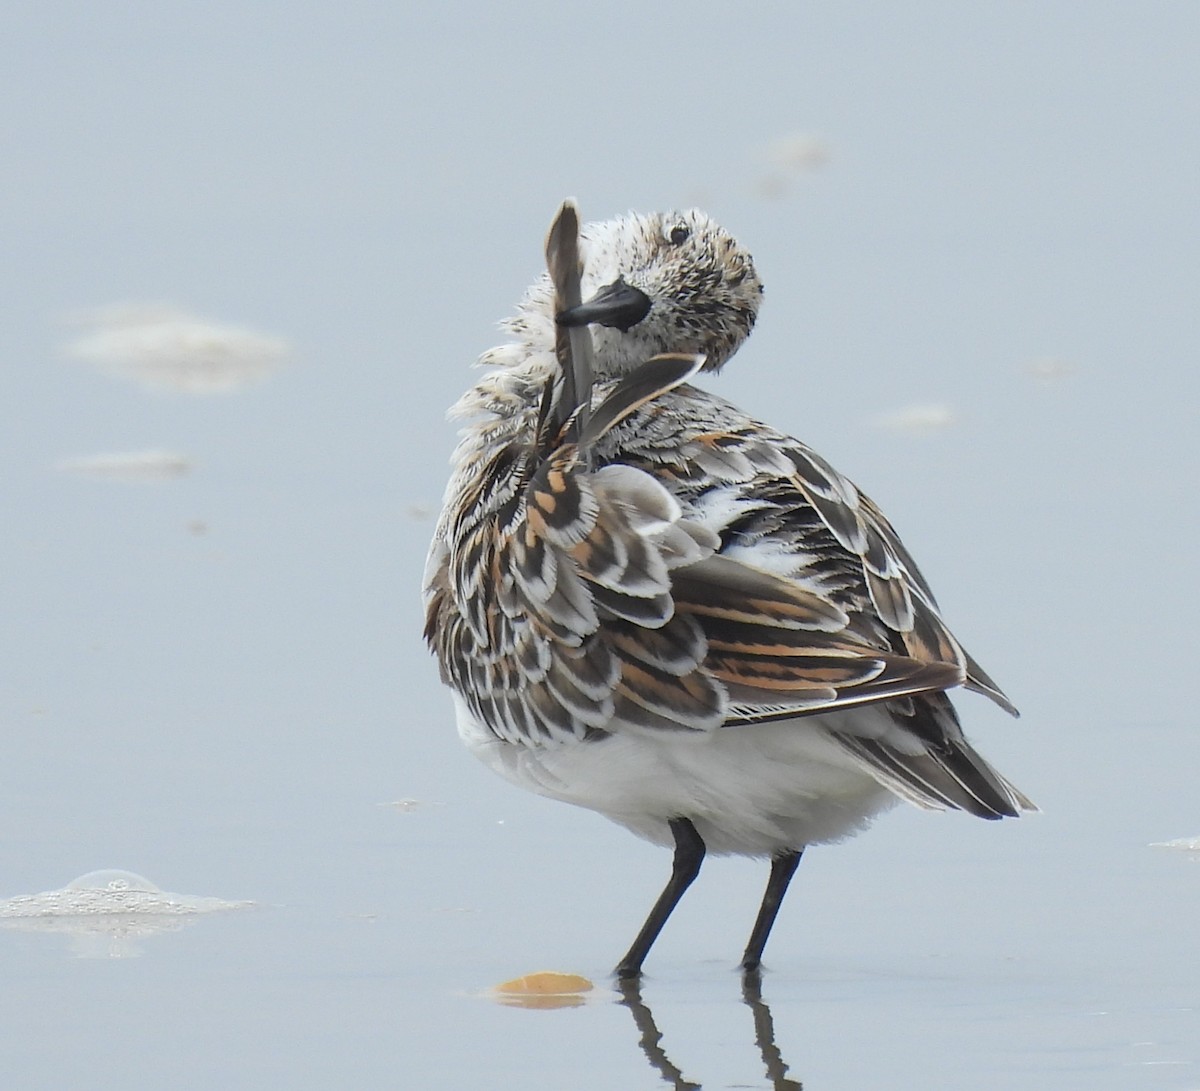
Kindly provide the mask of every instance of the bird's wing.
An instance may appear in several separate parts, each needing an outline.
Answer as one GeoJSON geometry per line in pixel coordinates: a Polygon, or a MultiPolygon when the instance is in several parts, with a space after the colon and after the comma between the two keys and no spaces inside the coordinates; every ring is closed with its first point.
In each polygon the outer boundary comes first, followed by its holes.
{"type": "Polygon", "coordinates": [[[968,745],[944,690],[960,684],[986,693],[1012,713],[1013,706],[952,635],[939,614],[932,592],[896,533],[876,506],[808,447],[749,418],[734,407],[703,392],[682,387],[647,406],[610,435],[605,454],[649,471],[681,500],[684,514],[718,535],[722,544],[712,561],[677,572],[673,585],[678,610],[686,612],[724,588],[709,576],[716,561],[737,563],[746,571],[769,571],[843,612],[846,619],[836,636],[861,666],[887,661],[879,680],[843,674],[834,694],[824,694],[808,708],[797,697],[798,689],[821,679],[810,650],[789,658],[786,638],[774,633],[775,643],[760,643],[768,633],[760,621],[744,629],[708,615],[703,628],[710,649],[703,665],[724,683],[730,698],[727,728],[888,700],[888,717],[844,717],[828,728],[839,743],[893,791],[925,807],[958,807],[987,818],[1013,814],[1033,805],[968,745]],[[777,673],[781,695],[775,703],[764,693],[777,673]]]}
{"type": "Polygon", "coordinates": [[[877,615],[890,632],[898,634],[907,652],[917,658],[958,663],[965,671],[965,687],[986,695],[1012,715],[1018,714],[1014,705],[955,638],[941,617],[932,591],[903,542],[876,504],[810,449],[792,440],[785,450],[796,468],[795,479],[800,489],[842,547],[859,559],[865,587],[877,615]]]}
{"type": "Polygon", "coordinates": [[[460,516],[432,556],[427,585],[427,636],[439,654],[444,674],[483,723],[505,740],[535,744],[601,731],[640,730],[710,731],[734,720],[782,718],[941,691],[966,680],[962,662],[890,647],[820,586],[774,573],[724,553],[722,536],[699,519],[686,517],[681,503],[655,474],[635,465],[602,459],[600,448],[617,428],[632,429],[701,366],[702,357],[662,356],[610,387],[594,408],[578,443],[565,441],[545,451],[509,448],[477,473],[475,494],[460,501],[460,516]]]}
{"type": "Polygon", "coordinates": [[[602,445],[604,458],[631,463],[655,475],[682,501],[686,514],[722,536],[721,554],[796,581],[833,602],[849,614],[848,627],[863,643],[926,663],[951,664],[960,669],[965,687],[984,693],[1013,715],[1017,709],[956,639],[942,619],[930,586],[892,526],[873,502],[811,448],[749,417],[736,407],[704,391],[682,386],[623,424],[602,445]]]}

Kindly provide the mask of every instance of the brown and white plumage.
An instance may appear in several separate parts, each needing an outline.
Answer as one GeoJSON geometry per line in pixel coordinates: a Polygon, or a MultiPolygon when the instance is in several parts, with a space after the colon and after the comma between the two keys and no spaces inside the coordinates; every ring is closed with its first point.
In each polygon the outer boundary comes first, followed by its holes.
{"type": "Polygon", "coordinates": [[[991,819],[1033,806],[967,744],[945,691],[962,685],[1014,709],[944,625],[928,585],[880,509],[814,451],[689,382],[697,372],[717,370],[736,350],[754,325],[762,290],[748,253],[701,212],[630,216],[585,229],[577,254],[573,206],[566,205],[547,242],[552,278],[537,282],[508,326],[515,340],[484,355],[481,363],[495,367],[455,407],[467,420],[425,574],[426,636],[455,695],[461,736],[479,756],[521,786],[600,811],[655,842],[732,852],[794,859],[807,844],[844,837],[898,797],[923,807],[960,809],[991,819]]]}

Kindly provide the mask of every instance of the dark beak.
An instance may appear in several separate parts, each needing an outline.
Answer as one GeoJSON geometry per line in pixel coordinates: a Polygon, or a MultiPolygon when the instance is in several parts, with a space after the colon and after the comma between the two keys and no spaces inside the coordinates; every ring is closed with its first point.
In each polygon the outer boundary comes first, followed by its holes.
{"type": "Polygon", "coordinates": [[[559,313],[556,319],[559,325],[569,327],[585,326],[593,323],[616,328],[625,333],[644,318],[651,308],[651,299],[644,293],[619,278],[614,282],[602,288],[589,300],[559,313]]]}

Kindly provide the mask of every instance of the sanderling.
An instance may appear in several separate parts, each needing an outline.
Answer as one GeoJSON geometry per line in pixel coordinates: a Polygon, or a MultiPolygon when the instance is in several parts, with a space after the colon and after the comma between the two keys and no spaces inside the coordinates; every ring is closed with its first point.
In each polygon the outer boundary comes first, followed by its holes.
{"type": "Polygon", "coordinates": [[[931,809],[960,809],[991,820],[1035,808],[966,742],[946,690],[960,686],[983,693],[1013,713],[1010,702],[943,624],[928,584],[880,509],[812,449],[688,382],[699,371],[716,371],[733,355],[754,325],[763,290],[748,252],[702,212],[630,215],[583,229],[568,201],[546,241],[550,273],[532,286],[506,328],[513,340],[482,355],[490,369],[451,411],[466,420],[425,573],[426,637],[454,694],[460,737],[484,763],[523,788],[598,811],[646,839],[675,849],[672,876],[616,972],[633,978],[707,852],[771,858],[769,882],[740,965],[754,974],[787,886],[807,845],[843,839],[898,799],[931,809]]]}

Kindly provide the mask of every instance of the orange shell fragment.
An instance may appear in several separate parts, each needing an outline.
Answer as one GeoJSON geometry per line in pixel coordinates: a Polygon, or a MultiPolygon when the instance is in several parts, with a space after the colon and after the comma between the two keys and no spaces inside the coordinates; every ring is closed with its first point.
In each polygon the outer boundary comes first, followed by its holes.
{"type": "Polygon", "coordinates": [[[521,1007],[543,1009],[577,1006],[585,1002],[583,995],[594,988],[593,982],[583,976],[552,971],[540,971],[507,981],[496,986],[493,991],[497,999],[504,1004],[521,1007]]]}
{"type": "Polygon", "coordinates": [[[515,995],[559,995],[589,992],[594,986],[590,980],[579,975],[549,971],[541,971],[513,979],[496,986],[496,992],[515,995]]]}

